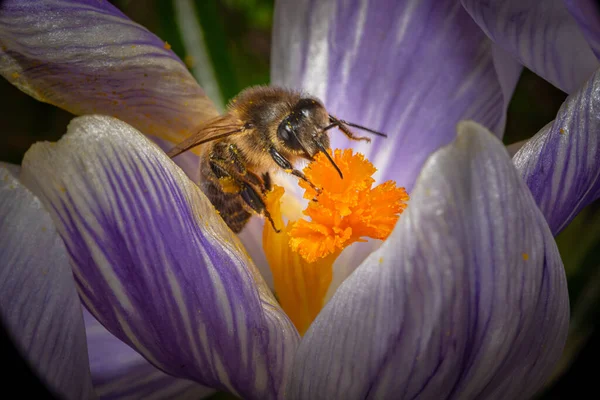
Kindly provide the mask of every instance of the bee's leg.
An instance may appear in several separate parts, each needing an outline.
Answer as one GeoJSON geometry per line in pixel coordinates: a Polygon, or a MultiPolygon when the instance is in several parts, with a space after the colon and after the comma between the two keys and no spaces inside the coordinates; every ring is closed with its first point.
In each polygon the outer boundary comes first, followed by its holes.
{"type": "Polygon", "coordinates": [[[273,220],[262,198],[256,191],[253,186],[245,182],[243,182],[244,187],[240,193],[241,197],[249,207],[257,213],[263,215],[268,219],[276,233],[280,233],[280,230],[276,228],[273,220]]]}
{"type": "Polygon", "coordinates": [[[368,143],[372,140],[368,137],[363,137],[355,136],[355,135],[344,123],[344,122],[331,115],[329,117],[331,122],[337,126],[349,139],[357,141],[365,141],[368,143]]]}
{"type": "Polygon", "coordinates": [[[272,189],[272,183],[271,178],[269,172],[265,172],[262,176],[265,191],[271,191],[272,189]]]}
{"type": "Polygon", "coordinates": [[[276,232],[281,232],[276,227],[263,199],[254,188],[254,186],[261,186],[263,182],[256,174],[250,172],[251,175],[242,175],[236,171],[231,169],[230,164],[227,160],[214,157],[210,161],[210,166],[213,172],[218,179],[227,178],[231,179],[233,188],[223,188],[223,190],[232,193],[238,193],[248,207],[248,212],[255,212],[267,218],[276,232]],[[258,185],[252,178],[246,179],[250,177],[257,177],[260,181],[258,185]]]}
{"type": "Polygon", "coordinates": [[[262,174],[262,178],[258,175],[251,171],[246,169],[238,175],[248,183],[252,184],[256,187],[260,188],[261,192],[264,194],[270,191],[272,187],[269,173],[262,174]]]}
{"type": "Polygon", "coordinates": [[[228,154],[232,165],[235,169],[238,174],[242,176],[250,183],[258,187],[260,187],[263,193],[267,192],[271,189],[270,185],[270,177],[267,176],[269,182],[267,182],[262,178],[253,172],[247,169],[242,161],[239,156],[239,150],[235,144],[228,144],[228,154]]]}
{"type": "Polygon", "coordinates": [[[229,143],[227,146],[227,151],[226,155],[229,159],[231,163],[233,168],[235,168],[236,172],[243,175],[247,173],[247,169],[245,165],[239,156],[239,149],[235,144],[229,143]]]}
{"type": "Polygon", "coordinates": [[[244,174],[240,174],[243,178],[245,180],[249,183],[260,188],[263,193],[265,190],[265,185],[262,179],[256,174],[251,171],[247,170],[246,170],[244,174]]]}
{"type": "Polygon", "coordinates": [[[224,160],[212,157],[210,158],[209,164],[212,171],[215,176],[218,180],[222,190],[226,193],[231,193],[233,194],[241,192],[243,188],[239,179],[236,179],[236,174],[231,172],[227,164],[224,160]]]}
{"type": "Polygon", "coordinates": [[[294,168],[292,164],[280,153],[272,146],[269,150],[270,155],[277,165],[283,169],[287,172],[303,180],[309,184],[319,194],[321,190],[314,185],[302,172],[294,168]]]}
{"type": "Polygon", "coordinates": [[[217,178],[235,178],[238,180],[244,180],[251,184],[262,188],[264,184],[261,178],[254,173],[246,169],[244,164],[237,155],[237,148],[234,144],[229,144],[224,146],[220,146],[217,151],[213,152],[210,157],[210,165],[213,172],[217,178]]]}

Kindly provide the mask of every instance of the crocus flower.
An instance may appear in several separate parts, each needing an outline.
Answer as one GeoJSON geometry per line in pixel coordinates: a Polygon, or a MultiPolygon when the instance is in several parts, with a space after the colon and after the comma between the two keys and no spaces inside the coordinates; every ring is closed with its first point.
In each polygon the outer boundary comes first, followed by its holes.
{"type": "MultiPolygon", "coordinates": [[[[104,1],[10,0],[0,3],[0,74],[30,95],[78,114],[97,114],[73,119],[63,140],[35,145],[27,152],[21,168],[2,168],[0,183],[0,310],[2,319],[30,363],[53,390],[70,399],[100,397],[197,398],[213,387],[247,399],[368,398],[529,398],[548,378],[565,342],[569,316],[565,275],[553,236],[599,194],[598,163],[599,88],[597,11],[592,2],[476,1],[283,1],[277,4],[274,31],[272,82],[305,90],[321,98],[331,112],[389,134],[389,140],[353,146],[375,163],[378,181],[393,179],[410,191],[410,202],[387,241],[350,247],[337,259],[325,305],[302,337],[273,296],[256,266],[262,264],[258,218],[245,231],[245,247],[225,225],[196,185],[198,157],[189,152],[174,164],[148,137],[166,148],[183,138],[216,111],[169,46],[104,1]],[[556,118],[511,159],[501,142],[507,105],[523,64],[570,94],[556,118]]],[[[332,133],[332,148],[355,145],[332,133]]]]}

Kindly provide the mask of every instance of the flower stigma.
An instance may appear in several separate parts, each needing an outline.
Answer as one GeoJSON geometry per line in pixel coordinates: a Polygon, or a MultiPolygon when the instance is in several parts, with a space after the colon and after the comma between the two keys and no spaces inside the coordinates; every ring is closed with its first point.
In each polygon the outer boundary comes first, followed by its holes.
{"type": "Polygon", "coordinates": [[[276,297],[300,333],[304,334],[321,309],[333,277],[333,263],[345,248],[354,243],[367,241],[366,238],[385,240],[392,231],[401,214],[407,206],[409,197],[404,187],[396,187],[395,181],[388,181],[373,187],[376,168],[361,154],[348,149],[344,150],[337,149],[333,152],[328,152],[343,174],[343,180],[324,154],[318,153],[312,162],[303,169],[305,176],[319,189],[319,193],[307,182],[299,179],[299,186],[305,190],[303,197],[310,200],[302,215],[311,219],[299,218],[284,225],[281,201],[285,189],[277,186],[267,195],[266,204],[277,227],[282,227],[280,233],[276,233],[270,225],[265,223],[263,233],[263,247],[273,275],[276,297]]]}

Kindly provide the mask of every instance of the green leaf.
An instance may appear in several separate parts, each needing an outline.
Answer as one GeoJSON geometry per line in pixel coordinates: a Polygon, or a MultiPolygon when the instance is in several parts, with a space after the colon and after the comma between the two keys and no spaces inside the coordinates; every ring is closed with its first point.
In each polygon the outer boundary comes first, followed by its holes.
{"type": "Polygon", "coordinates": [[[170,2],[159,2],[161,21],[166,36],[173,40],[173,48],[186,62],[194,75],[214,103],[222,110],[225,104],[246,87],[261,84],[269,84],[269,59],[271,28],[273,16],[273,0],[253,0],[241,2],[233,0],[223,2],[183,0],[174,0],[170,2]],[[182,52],[175,48],[175,44],[181,43],[182,52]]]}
{"type": "Polygon", "coordinates": [[[201,22],[205,19],[210,19],[216,17],[212,15],[205,15],[206,11],[199,12],[196,6],[204,7],[208,4],[215,4],[211,1],[195,3],[191,0],[174,0],[170,2],[160,2],[161,14],[165,17],[160,20],[167,24],[173,23],[177,29],[179,40],[182,44],[185,54],[182,58],[186,63],[208,96],[222,112],[224,108],[226,94],[233,83],[226,78],[232,79],[229,69],[231,65],[228,59],[223,60],[216,58],[210,53],[210,49],[220,45],[218,40],[221,35],[217,32],[210,32],[219,26],[203,26],[201,22]],[[208,28],[211,37],[205,36],[208,28]],[[216,39],[217,43],[210,43],[216,39]]]}

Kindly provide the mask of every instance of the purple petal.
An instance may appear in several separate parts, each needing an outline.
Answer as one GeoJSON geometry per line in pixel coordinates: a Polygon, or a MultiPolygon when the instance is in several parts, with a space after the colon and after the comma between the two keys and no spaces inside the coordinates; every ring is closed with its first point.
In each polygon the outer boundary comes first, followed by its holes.
{"type": "Polygon", "coordinates": [[[27,183],[40,197],[49,209],[70,254],[80,294],[87,308],[112,334],[132,347],[158,368],[174,376],[191,380],[250,399],[276,398],[281,391],[298,339],[296,330],[274,299],[237,239],[226,226],[206,197],[161,150],[129,125],[110,117],[88,116],[73,120],[66,135],[57,145],[39,144],[32,147],[24,158],[22,175],[27,183]]]}
{"type": "Polygon", "coordinates": [[[503,1],[485,0],[462,0],[462,4],[472,17],[493,41],[514,56],[524,65],[560,89],[568,93],[575,91],[600,66],[597,59],[587,43],[575,20],[573,19],[562,0],[507,0],[503,1]]]}
{"type": "Polygon", "coordinates": [[[272,83],[301,88],[322,99],[330,111],[341,118],[387,133],[389,137],[385,139],[375,137],[371,144],[351,142],[337,131],[331,133],[332,147],[347,147],[351,145],[369,157],[379,170],[375,178],[382,180],[393,179],[410,190],[427,155],[454,139],[456,123],[462,119],[473,119],[483,124],[501,136],[504,129],[506,107],[522,68],[494,48],[489,40],[458,3],[452,0],[402,1],[382,0],[324,1],[280,1],[276,9],[272,61],[272,83]]]}
{"type": "Polygon", "coordinates": [[[83,313],[84,317],[91,371],[95,391],[100,399],[124,399],[131,398],[151,400],[178,399],[199,400],[215,392],[192,381],[172,377],[157,369],[136,352],[109,332],[88,312],[84,308],[83,313]]]}
{"type": "Polygon", "coordinates": [[[133,22],[107,1],[101,0],[66,1],[44,0],[5,0],[0,4],[0,74],[22,90],[39,100],[56,105],[75,114],[102,114],[114,116],[132,125],[144,133],[175,142],[188,135],[204,120],[216,113],[214,107],[183,64],[164,42],[143,27],[133,22]]]}
{"type": "Polygon", "coordinates": [[[409,205],[389,239],[343,283],[304,337],[296,357],[288,391],[291,399],[503,399],[530,398],[547,379],[562,351],[568,330],[569,312],[566,278],[557,248],[547,224],[500,142],[479,125],[469,122],[459,125],[459,135],[454,143],[431,156],[420,174],[409,205]]]}
{"type": "MultiPolygon", "coordinates": [[[[200,180],[199,156],[192,151],[188,151],[181,154],[174,159],[175,163],[181,168],[192,181],[198,183],[200,180]]],[[[155,136],[148,137],[155,142],[163,151],[167,152],[173,148],[173,144],[166,140],[161,139],[155,136]]]]}
{"type": "Polygon", "coordinates": [[[18,179],[20,172],[20,165],[13,164],[0,161],[0,168],[4,168],[14,177],[18,179]]]}
{"type": "Polygon", "coordinates": [[[568,97],[561,107],[555,120],[547,125],[530,140],[514,155],[513,162],[530,189],[539,207],[545,216],[553,233],[557,234],[578,214],[580,210],[600,196],[600,72],[598,70],[582,88],[568,97]]]}
{"type": "Polygon", "coordinates": [[[262,239],[264,224],[264,219],[258,218],[251,218],[243,229],[238,235],[239,240],[241,241],[263,278],[271,290],[274,291],[273,276],[262,245],[262,239]]]}
{"type": "Polygon", "coordinates": [[[584,36],[597,58],[600,58],[600,5],[597,0],[564,0],[566,6],[568,10],[577,22],[584,36]]]}
{"type": "Polygon", "coordinates": [[[80,303],[75,287],[66,249],[55,229],[52,220],[38,199],[28,190],[4,167],[0,168],[0,319],[18,348],[32,367],[52,391],[63,398],[76,400],[94,398],[89,368],[85,335],[80,303]]]}

